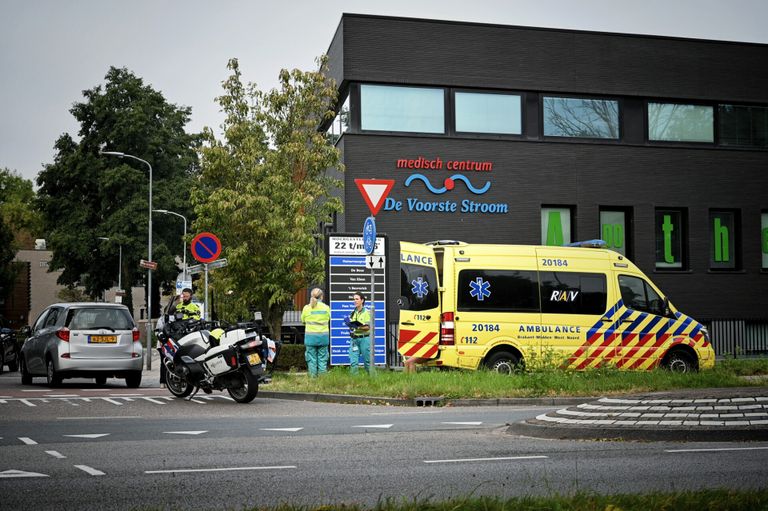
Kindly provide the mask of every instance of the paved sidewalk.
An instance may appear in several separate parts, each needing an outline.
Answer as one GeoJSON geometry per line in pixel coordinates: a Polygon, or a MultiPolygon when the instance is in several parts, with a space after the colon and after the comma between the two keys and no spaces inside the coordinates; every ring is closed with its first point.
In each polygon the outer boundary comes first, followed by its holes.
{"type": "Polygon", "coordinates": [[[508,433],[544,438],[597,439],[709,441],[726,440],[768,440],[768,387],[741,387],[721,389],[701,389],[595,399],[586,399],[580,404],[541,415],[509,426],[508,433]]]}

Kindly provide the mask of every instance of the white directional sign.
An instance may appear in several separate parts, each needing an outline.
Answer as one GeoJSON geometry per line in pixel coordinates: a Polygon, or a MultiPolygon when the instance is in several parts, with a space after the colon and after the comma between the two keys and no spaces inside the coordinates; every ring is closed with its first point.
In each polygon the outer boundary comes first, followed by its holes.
{"type": "Polygon", "coordinates": [[[366,267],[370,269],[371,268],[377,269],[380,268],[384,268],[386,263],[386,256],[367,256],[366,261],[366,267]]]}

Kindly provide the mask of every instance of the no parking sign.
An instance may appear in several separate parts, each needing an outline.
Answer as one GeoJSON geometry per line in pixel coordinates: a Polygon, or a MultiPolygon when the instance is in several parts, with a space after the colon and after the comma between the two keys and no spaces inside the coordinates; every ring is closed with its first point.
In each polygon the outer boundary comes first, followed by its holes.
{"type": "Polygon", "coordinates": [[[209,263],[215,261],[219,256],[222,249],[220,240],[214,234],[207,232],[203,232],[199,234],[192,240],[190,249],[193,256],[196,260],[202,263],[209,263]]]}

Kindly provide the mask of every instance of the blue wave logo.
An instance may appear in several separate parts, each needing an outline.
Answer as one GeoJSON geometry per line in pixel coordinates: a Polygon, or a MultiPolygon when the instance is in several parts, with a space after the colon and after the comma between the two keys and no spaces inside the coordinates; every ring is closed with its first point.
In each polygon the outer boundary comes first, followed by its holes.
{"type": "Polygon", "coordinates": [[[408,177],[404,183],[407,188],[415,179],[423,182],[428,190],[434,194],[442,194],[454,188],[456,180],[464,183],[469,191],[477,195],[485,194],[491,186],[491,182],[486,182],[485,185],[480,188],[476,188],[464,175],[456,174],[446,178],[441,188],[437,188],[433,186],[427,177],[421,174],[413,174],[408,177]]]}

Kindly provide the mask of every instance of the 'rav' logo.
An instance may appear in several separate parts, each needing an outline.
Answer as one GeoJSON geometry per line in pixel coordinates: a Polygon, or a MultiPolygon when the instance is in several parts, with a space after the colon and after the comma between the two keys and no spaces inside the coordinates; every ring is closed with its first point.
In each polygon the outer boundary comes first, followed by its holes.
{"type": "Polygon", "coordinates": [[[560,291],[556,290],[551,293],[550,301],[574,302],[576,298],[579,292],[580,291],[560,291]]]}

